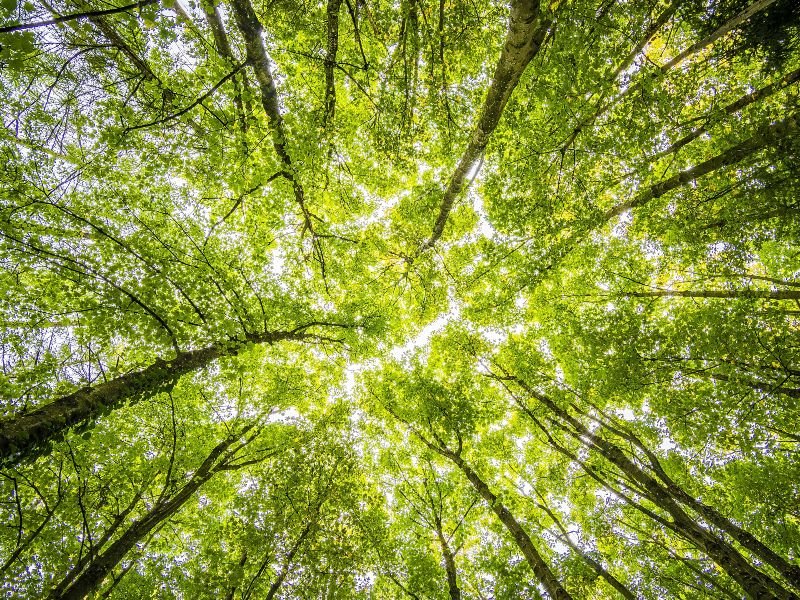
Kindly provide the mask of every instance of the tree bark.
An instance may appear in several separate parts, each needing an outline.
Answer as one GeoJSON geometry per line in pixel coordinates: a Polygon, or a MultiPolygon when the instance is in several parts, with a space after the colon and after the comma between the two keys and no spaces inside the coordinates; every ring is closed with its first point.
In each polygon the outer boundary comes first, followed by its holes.
{"type": "Polygon", "coordinates": [[[552,510],[543,503],[536,503],[537,506],[547,513],[562,533],[562,540],[601,577],[607,581],[621,596],[627,600],[636,600],[636,596],[621,582],[603,566],[570,540],[568,532],[552,510]]]}
{"type": "MultiPolygon", "coordinates": [[[[538,272],[544,273],[554,268],[575,248],[581,236],[585,236],[626,211],[646,205],[652,200],[669,192],[687,185],[699,178],[720,169],[737,163],[764,149],[781,143],[787,137],[798,133],[798,115],[792,114],[784,120],[762,127],[751,137],[721,153],[695,166],[680,172],[667,179],[646,188],[629,200],[618,204],[605,212],[596,211],[593,215],[588,217],[570,233],[564,236],[545,251],[542,261],[544,265],[538,272]]],[[[724,221],[715,225],[726,225],[724,221]]]]}
{"type": "MultiPolygon", "coordinates": [[[[749,105],[768,97],[777,92],[800,80],[800,69],[796,69],[771,84],[747,94],[721,109],[720,114],[729,115],[734,114],[749,105]]],[[[708,126],[704,125],[696,128],[686,135],[672,144],[664,150],[654,154],[648,159],[651,161],[659,159],[676,152],[708,131],[708,126]]]]}
{"type": "MultiPolygon", "coordinates": [[[[715,41],[741,24],[758,12],[777,0],[757,0],[756,2],[721,26],[711,34],[689,47],[667,63],[661,66],[653,75],[654,83],[658,82],[672,69],[682,63],[685,59],[709,46],[715,41]]],[[[562,147],[560,152],[565,152],[575,140],[580,132],[592,126],[596,120],[614,106],[641,89],[642,85],[639,81],[636,85],[630,85],[621,92],[607,102],[602,101],[594,113],[580,122],[562,147]]],[[[670,10],[675,11],[671,6],[665,13],[670,10]]]]}
{"type": "Polygon", "coordinates": [[[457,571],[455,561],[455,556],[450,547],[443,533],[441,522],[438,518],[436,524],[437,529],[436,532],[438,541],[439,541],[444,561],[447,578],[449,595],[451,600],[461,600],[461,592],[457,582],[457,571]]]}
{"type": "Polygon", "coordinates": [[[708,522],[727,534],[749,551],[771,566],[785,578],[794,588],[800,589],[800,567],[793,565],[769,548],[754,536],[734,523],[711,506],[705,504],[687,492],[667,474],[656,454],[647,447],[638,436],[626,427],[613,424],[609,422],[609,416],[599,408],[593,405],[598,412],[603,415],[604,419],[598,420],[604,428],[631,443],[645,454],[650,465],[657,478],[663,483],[669,493],[681,503],[691,508],[708,522]]]}
{"type": "MultiPolygon", "coordinates": [[[[234,600],[235,593],[238,587],[238,582],[229,587],[228,591],[225,597],[225,600],[234,600]]],[[[238,563],[239,569],[243,569],[247,561],[248,557],[247,551],[245,548],[238,563]]]]}
{"type": "Polygon", "coordinates": [[[27,414],[10,418],[0,422],[0,464],[11,464],[37,456],[46,443],[60,439],[71,428],[81,423],[94,420],[104,413],[122,406],[126,401],[137,401],[169,387],[184,374],[200,369],[220,357],[237,355],[251,344],[271,344],[285,340],[295,340],[322,339],[317,336],[305,332],[309,327],[323,323],[312,323],[291,330],[248,335],[245,341],[237,341],[225,344],[214,344],[201,349],[179,353],[173,360],[165,361],[160,359],[144,369],[120,376],[98,385],[85,387],[42,406],[27,414]]]}
{"type": "Polygon", "coordinates": [[[453,453],[443,454],[456,464],[462,471],[479,494],[488,504],[512,536],[515,542],[537,577],[553,600],[568,600],[572,598],[538,552],[529,536],[513,515],[499,500],[477,473],[471,469],[459,455],[453,453]]]}
{"type": "Polygon", "coordinates": [[[124,523],[128,516],[135,508],[144,494],[147,482],[134,494],[134,496],[123,511],[115,517],[112,523],[106,530],[98,541],[91,547],[89,552],[85,555],[74,565],[70,571],[51,592],[51,597],[57,597],[65,591],[68,587],[93,560],[102,549],[110,540],[124,523]]]}
{"type": "MultiPolygon", "coordinates": [[[[769,394],[778,394],[794,398],[800,398],[800,388],[788,388],[776,383],[771,384],[767,382],[756,382],[739,379],[738,378],[733,381],[757,391],[769,394]]],[[[720,381],[728,382],[732,380],[730,376],[719,373],[714,373],[703,370],[686,371],[689,374],[720,381]]]]}
{"type": "Polygon", "coordinates": [[[339,13],[342,0],[328,0],[327,5],[327,51],[324,65],[325,71],[325,90],[324,105],[323,128],[335,119],[336,96],[334,72],[338,48],[339,13]]]}
{"type": "MultiPolygon", "coordinates": [[[[268,118],[274,148],[286,171],[286,177],[292,184],[295,200],[303,215],[304,231],[314,233],[313,222],[314,216],[306,206],[304,189],[299,180],[286,145],[287,137],[285,126],[280,110],[277,89],[272,73],[270,62],[262,39],[263,27],[256,14],[250,0],[232,0],[232,7],[237,25],[244,39],[248,62],[254,69],[259,86],[262,104],[268,118]]],[[[318,257],[322,263],[321,255],[318,257]]]]}
{"type": "Polygon", "coordinates": [[[552,21],[541,19],[539,8],[539,0],[513,0],[505,42],[483,105],[478,122],[473,131],[468,145],[447,185],[430,238],[421,244],[417,250],[415,257],[434,246],[441,237],[446,223],[455,201],[465,185],[467,176],[477,164],[491,136],[498,124],[505,107],[527,66],[540,49],[552,21]]]}
{"type": "Polygon", "coordinates": [[[777,0],[758,0],[752,4],[719,27],[713,33],[692,45],[661,67],[661,71],[665,73],[682,62],[688,57],[709,46],[722,37],[746,21],[752,16],[775,2],[777,0]]]}
{"type": "Polygon", "coordinates": [[[630,200],[619,204],[607,211],[603,216],[602,223],[606,222],[626,211],[646,204],[653,199],[660,197],[672,190],[687,184],[703,176],[719,169],[739,162],[765,148],[779,143],[788,136],[796,133],[798,129],[797,115],[793,114],[785,119],[760,128],[755,135],[719,154],[689,169],[680,172],[669,178],[647,188],[630,200]]]}
{"type": "MultiPolygon", "coordinates": [[[[646,491],[652,501],[672,516],[674,528],[714,560],[751,598],[764,599],[798,600],[798,596],[783,587],[773,579],[751,565],[730,543],[703,527],[683,510],[676,499],[669,490],[635,464],[620,448],[592,432],[548,397],[534,390],[519,378],[509,377],[553,414],[561,424],[565,431],[586,445],[596,450],[646,491]]],[[[530,409],[517,399],[514,399],[526,414],[531,415],[530,409]]]]}
{"type": "Polygon", "coordinates": [[[539,581],[553,600],[571,600],[571,596],[563,586],[544,559],[537,550],[530,537],[513,515],[500,501],[487,485],[479,476],[461,457],[460,449],[455,452],[431,442],[415,429],[409,425],[413,432],[424,444],[437,453],[453,462],[464,474],[470,483],[489,506],[509,532],[539,581]]]}
{"type": "Polygon", "coordinates": [[[290,568],[294,557],[310,534],[314,523],[312,521],[307,523],[297,540],[295,542],[285,558],[283,567],[270,587],[265,597],[265,600],[273,600],[289,573],[290,568]]]}
{"type": "MultiPolygon", "coordinates": [[[[235,58],[232,51],[227,33],[225,30],[220,12],[213,0],[203,0],[199,3],[202,9],[207,23],[212,33],[217,51],[221,57],[228,61],[231,66],[236,65],[238,61],[235,58]]],[[[243,104],[239,76],[232,79],[234,90],[234,104],[240,120],[240,126],[243,132],[247,130],[247,116],[243,104]]],[[[248,86],[246,80],[242,74],[242,82],[246,89],[248,86]]]]}
{"type": "MultiPolygon", "coordinates": [[[[610,78],[610,83],[615,83],[620,74],[631,66],[638,55],[660,30],[672,17],[679,5],[680,0],[673,0],[667,8],[650,25],[642,38],[623,61],[619,65],[610,78]]],[[[601,95],[598,101],[598,107],[594,113],[579,122],[562,145],[559,151],[562,155],[568,150],[582,130],[590,126],[610,105],[604,103],[609,94],[610,90],[601,95]]]]}
{"type": "Polygon", "coordinates": [[[61,592],[58,588],[49,596],[50,600],[80,600],[98,588],[107,575],[120,563],[127,553],[153,529],[179,511],[198,489],[224,467],[236,453],[246,442],[230,451],[231,446],[245,433],[254,426],[252,424],[237,436],[230,436],[216,446],[185,485],[167,500],[156,503],[152,509],[133,523],[120,537],[109,546],[107,550],[94,559],[66,590],[61,592]]]}
{"type": "Polygon", "coordinates": [[[652,290],[637,292],[625,292],[624,296],[641,297],[672,297],[695,298],[715,298],[738,299],[746,298],[759,299],[788,300],[793,300],[800,299],[800,290],[779,290],[775,291],[767,290],[757,290],[744,289],[740,290],[652,290]]]}
{"type": "Polygon", "coordinates": [[[59,16],[51,20],[12,25],[8,26],[0,27],[0,34],[37,28],[76,20],[89,19],[93,17],[116,14],[136,9],[159,2],[161,0],[141,0],[138,2],[124,6],[107,9],[82,12],[59,16]]]}

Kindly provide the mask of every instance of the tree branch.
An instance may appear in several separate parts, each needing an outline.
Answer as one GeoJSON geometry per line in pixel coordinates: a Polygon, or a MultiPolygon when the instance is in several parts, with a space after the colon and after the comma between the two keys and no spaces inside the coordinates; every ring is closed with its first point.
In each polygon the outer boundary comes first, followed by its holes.
{"type": "Polygon", "coordinates": [[[86,19],[125,12],[132,9],[140,8],[157,3],[161,0],[141,0],[138,2],[120,7],[102,10],[89,11],[61,16],[50,20],[0,27],[0,34],[32,29],[61,23],[70,21],[86,19]]]}

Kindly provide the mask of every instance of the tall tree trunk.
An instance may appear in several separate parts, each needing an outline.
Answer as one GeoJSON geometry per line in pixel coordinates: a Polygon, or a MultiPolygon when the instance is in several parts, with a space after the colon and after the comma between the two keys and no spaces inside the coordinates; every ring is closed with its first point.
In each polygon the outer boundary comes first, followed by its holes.
{"type": "Polygon", "coordinates": [[[85,387],[42,406],[26,414],[10,418],[0,422],[0,463],[16,463],[36,456],[47,443],[58,440],[75,425],[95,419],[102,414],[119,407],[128,401],[137,401],[167,388],[183,375],[200,369],[221,356],[235,356],[251,344],[271,344],[284,340],[305,340],[317,337],[304,331],[310,327],[321,323],[312,323],[290,330],[247,335],[246,341],[211,345],[201,349],[179,353],[173,360],[165,361],[160,359],[144,369],[120,376],[98,385],[85,387]]]}
{"type": "Polygon", "coordinates": [[[270,587],[265,597],[265,600],[273,600],[289,573],[291,567],[292,561],[294,557],[310,534],[315,521],[310,521],[306,525],[286,556],[284,560],[283,566],[270,587]]]}
{"type": "Polygon", "coordinates": [[[325,89],[324,104],[323,127],[325,127],[334,120],[335,114],[336,96],[334,70],[335,70],[338,47],[339,13],[342,0],[328,0],[327,5],[327,49],[324,66],[325,72],[325,89]]]}
{"type": "Polygon", "coordinates": [[[580,548],[569,537],[569,533],[555,514],[544,502],[543,498],[541,503],[536,503],[537,506],[547,513],[562,533],[561,539],[588,565],[601,577],[607,581],[621,596],[627,600],[636,600],[635,594],[630,590],[603,566],[580,548]]]}
{"type": "Polygon", "coordinates": [[[653,199],[658,198],[670,191],[683,186],[705,175],[727,166],[735,164],[763,149],[781,142],[788,136],[796,133],[798,129],[797,114],[792,114],[785,119],[760,128],[754,135],[723,152],[689,169],[680,172],[667,179],[648,187],[630,200],[619,204],[606,211],[600,223],[604,223],[628,210],[645,205],[653,199]]]}
{"type": "Polygon", "coordinates": [[[510,533],[515,543],[532,569],[537,579],[543,586],[553,600],[571,600],[571,596],[543,558],[539,553],[528,534],[512,514],[479,476],[462,458],[460,444],[458,450],[454,451],[434,443],[427,439],[408,423],[404,421],[419,439],[432,450],[453,462],[464,474],[470,483],[484,500],[510,533]]]}
{"type": "Polygon", "coordinates": [[[465,462],[458,454],[442,454],[449,458],[459,467],[479,494],[487,503],[512,536],[516,544],[531,567],[537,578],[547,591],[553,600],[570,600],[571,596],[566,590],[537,550],[529,536],[510,511],[504,506],[481,478],[465,462]]]}
{"type": "MultiPolygon", "coordinates": [[[[729,115],[735,114],[745,107],[769,96],[800,80],[800,69],[796,69],[771,84],[747,94],[726,106],[719,111],[720,114],[729,115]]],[[[654,154],[648,159],[651,161],[662,158],[679,150],[708,131],[709,127],[708,124],[696,128],[672,144],[664,150],[654,154]]]]}
{"type": "Polygon", "coordinates": [[[762,299],[785,300],[795,300],[800,299],[800,290],[779,290],[775,291],[767,290],[759,290],[742,289],[738,290],[652,290],[636,292],[624,292],[622,295],[636,297],[672,297],[695,298],[719,298],[736,299],[745,298],[762,299]]]}
{"type": "Polygon", "coordinates": [[[111,15],[129,11],[138,8],[159,2],[159,0],[142,0],[135,3],[117,7],[99,10],[91,10],[83,12],[57,16],[50,20],[16,24],[0,27],[0,34],[33,29],[73,21],[78,21],[104,15],[111,15]]]}
{"type": "MultiPolygon", "coordinates": [[[[650,25],[644,35],[628,55],[618,66],[610,78],[610,83],[615,84],[621,73],[630,67],[640,53],[658,33],[661,28],[670,20],[678,7],[680,0],[673,0],[650,25]]],[[[572,146],[580,132],[588,127],[606,110],[614,103],[605,103],[612,90],[608,90],[599,97],[597,110],[583,119],[574,127],[572,132],[563,143],[559,151],[562,155],[572,146]]]]}
{"type": "Polygon", "coordinates": [[[461,592],[457,582],[457,571],[455,561],[455,555],[449,545],[446,538],[443,533],[441,520],[437,518],[436,523],[436,532],[443,556],[447,578],[449,595],[451,600],[461,600],[461,592]]]}
{"type": "Polygon", "coordinates": [[[156,527],[178,512],[200,487],[226,466],[235,455],[247,442],[243,442],[231,451],[230,448],[255,424],[251,424],[242,432],[228,437],[215,447],[186,484],[168,499],[156,503],[150,511],[132,523],[128,529],[101,554],[95,558],[67,588],[61,591],[61,586],[57,586],[50,596],[50,600],[80,600],[98,588],[107,575],[118,565],[131,549],[156,527]]]}
{"type": "MultiPolygon", "coordinates": [[[[702,526],[681,508],[679,501],[662,485],[633,462],[620,448],[595,434],[545,395],[538,392],[517,377],[509,377],[555,416],[557,424],[569,434],[595,450],[617,467],[633,482],[641,486],[655,503],[672,517],[675,530],[682,534],[717,563],[752,598],[765,599],[798,600],[798,596],[783,587],[773,579],[750,564],[735,547],[725,540],[702,526]]],[[[531,410],[516,397],[515,402],[531,417],[531,410]]]]}
{"type": "MultiPolygon", "coordinates": [[[[234,600],[234,597],[239,584],[237,583],[231,584],[226,595],[224,600],[234,600]]],[[[243,569],[246,563],[248,558],[248,554],[245,548],[238,563],[239,569],[243,569]]]]}
{"type": "MultiPolygon", "coordinates": [[[[778,394],[787,396],[793,398],[800,398],[800,388],[787,388],[780,384],[771,384],[767,382],[758,382],[746,381],[739,379],[734,379],[735,382],[757,391],[769,394],[778,394]]],[[[723,381],[727,382],[731,381],[731,377],[725,374],[713,373],[706,371],[702,371],[692,370],[690,374],[719,381],[723,381]]]]}
{"type": "MultiPolygon", "coordinates": [[[[236,65],[238,61],[235,58],[232,51],[227,33],[224,26],[220,12],[213,0],[201,0],[200,5],[203,11],[207,23],[211,29],[217,51],[221,57],[227,60],[231,67],[236,65]]],[[[241,89],[238,74],[232,80],[234,91],[234,105],[239,116],[240,126],[243,132],[247,130],[247,117],[242,99],[241,89]]],[[[247,83],[243,73],[241,76],[246,89],[247,83]]]]}
{"type": "Polygon", "coordinates": [[[593,215],[588,217],[571,232],[545,251],[542,259],[543,267],[537,272],[545,273],[557,266],[576,246],[583,237],[626,211],[643,206],[671,191],[690,184],[701,177],[737,163],[767,148],[780,144],[787,136],[796,135],[798,128],[798,115],[792,114],[785,119],[760,128],[754,135],[727,150],[673,176],[645,188],[631,199],[620,203],[604,212],[596,211],[593,215]]]}
{"type": "Polygon", "coordinates": [[[107,544],[117,531],[125,522],[128,516],[136,507],[145,491],[149,481],[146,481],[136,493],[123,511],[115,517],[112,523],[105,531],[100,539],[90,547],[90,551],[77,561],[70,571],[51,592],[51,597],[56,597],[65,591],[68,587],[93,560],[102,549],[107,544]]]}
{"type": "Polygon", "coordinates": [[[455,201],[465,185],[467,177],[477,164],[498,124],[507,103],[527,66],[540,49],[552,21],[541,19],[539,0],[512,0],[508,29],[503,48],[478,121],[473,131],[468,145],[447,185],[430,238],[421,244],[417,250],[415,256],[434,246],[441,236],[455,201]]]}
{"type": "MultiPolygon", "coordinates": [[[[277,89],[272,73],[271,65],[262,39],[263,27],[256,14],[250,0],[232,0],[232,7],[237,25],[244,39],[248,63],[254,68],[258,83],[263,107],[267,115],[274,149],[285,168],[286,178],[291,182],[296,202],[302,212],[304,224],[302,231],[314,233],[313,221],[316,217],[308,209],[305,200],[305,191],[298,177],[287,147],[287,133],[280,109],[277,89]]],[[[321,250],[315,244],[315,250],[318,250],[318,258],[322,264],[321,250]]]]}
{"type": "MultiPolygon", "coordinates": [[[[766,8],[777,0],[758,0],[750,6],[729,20],[708,36],[700,40],[660,67],[654,75],[655,81],[651,77],[641,80],[634,85],[630,85],[617,95],[605,101],[605,96],[601,101],[595,112],[582,120],[575,128],[560,150],[563,154],[575,140],[580,132],[593,126],[597,119],[626,98],[640,92],[644,82],[648,85],[656,85],[670,71],[691,56],[699,52],[712,44],[718,39],[743,23],[756,13],[766,8]]],[[[677,5],[668,8],[665,12],[670,18],[677,5]]],[[[656,32],[648,32],[651,38],[656,32]]]]}
{"type": "MultiPolygon", "coordinates": [[[[709,523],[718,528],[777,571],[791,584],[796,588],[800,590],[800,567],[791,564],[750,533],[740,527],[712,507],[702,502],[678,485],[666,472],[657,456],[632,432],[626,428],[617,427],[603,420],[602,425],[607,429],[631,442],[644,453],[658,479],[663,483],[666,488],[678,501],[691,508],[700,515],[709,523]]],[[[597,409],[604,417],[609,418],[606,414],[597,409]]]]}

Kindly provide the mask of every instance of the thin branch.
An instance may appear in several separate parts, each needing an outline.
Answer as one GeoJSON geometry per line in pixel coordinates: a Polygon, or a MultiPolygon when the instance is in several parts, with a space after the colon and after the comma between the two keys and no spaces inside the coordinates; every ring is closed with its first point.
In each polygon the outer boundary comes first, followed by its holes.
{"type": "Polygon", "coordinates": [[[61,16],[50,20],[0,27],[0,34],[32,29],[61,23],[70,21],[87,19],[95,17],[120,13],[158,3],[161,0],[140,0],[139,2],[119,7],[109,9],[93,11],[89,11],[61,16]]]}
{"type": "Polygon", "coordinates": [[[189,105],[175,113],[164,118],[131,127],[126,128],[125,133],[159,124],[165,123],[180,117],[202,103],[212,95],[223,85],[237,74],[240,70],[246,66],[247,62],[242,62],[234,68],[234,70],[227,74],[215,85],[189,105]]]}

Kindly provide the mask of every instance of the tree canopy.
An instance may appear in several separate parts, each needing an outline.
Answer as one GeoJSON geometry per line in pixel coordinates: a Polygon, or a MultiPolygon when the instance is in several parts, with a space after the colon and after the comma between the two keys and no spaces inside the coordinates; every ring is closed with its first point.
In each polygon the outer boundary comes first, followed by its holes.
{"type": "Polygon", "coordinates": [[[0,0],[0,571],[4,598],[424,599],[735,598],[798,600],[800,588],[800,12],[794,0],[510,0],[319,0],[0,0]]]}

